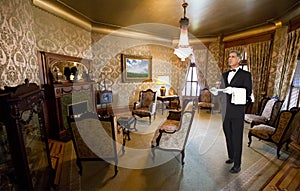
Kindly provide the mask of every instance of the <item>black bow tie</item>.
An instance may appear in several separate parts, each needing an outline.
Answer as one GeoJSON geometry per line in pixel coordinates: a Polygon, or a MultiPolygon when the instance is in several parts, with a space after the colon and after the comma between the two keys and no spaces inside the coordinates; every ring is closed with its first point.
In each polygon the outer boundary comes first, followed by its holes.
{"type": "Polygon", "coordinates": [[[230,70],[228,71],[230,72],[236,72],[236,69],[232,69],[230,70]]]}

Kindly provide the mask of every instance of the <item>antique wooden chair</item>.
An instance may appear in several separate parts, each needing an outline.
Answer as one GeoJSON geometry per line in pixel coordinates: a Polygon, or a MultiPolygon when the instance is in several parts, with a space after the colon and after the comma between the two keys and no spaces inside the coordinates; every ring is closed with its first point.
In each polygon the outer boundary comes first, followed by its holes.
{"type": "Polygon", "coordinates": [[[267,124],[273,126],[277,118],[283,104],[283,100],[279,100],[279,99],[275,97],[271,99],[269,99],[265,98],[261,100],[260,104],[264,105],[265,102],[265,106],[263,107],[262,105],[259,109],[259,113],[257,114],[245,114],[245,118],[244,119],[246,123],[250,123],[252,128],[254,125],[263,124],[267,124]]]}
{"type": "Polygon", "coordinates": [[[111,116],[104,118],[100,118],[96,113],[88,112],[78,116],[74,117],[72,116],[68,116],[68,120],[69,126],[71,133],[73,144],[76,154],[77,159],[77,164],[79,168],[79,174],[82,175],[82,161],[108,161],[106,162],[113,161],[115,165],[115,172],[114,176],[116,176],[118,171],[117,167],[118,163],[118,152],[122,150],[124,153],[124,140],[122,128],[120,129],[117,124],[116,117],[111,115],[111,116]]]}
{"type": "Polygon", "coordinates": [[[272,126],[264,124],[254,125],[253,128],[250,128],[248,133],[248,137],[249,141],[248,144],[249,148],[252,142],[252,136],[257,137],[258,139],[266,141],[271,142],[277,145],[277,158],[281,157],[280,156],[280,151],[283,145],[286,143],[286,149],[288,149],[288,146],[291,141],[291,136],[293,132],[296,127],[299,127],[300,115],[300,110],[294,111],[296,110],[283,110],[285,111],[280,111],[279,116],[274,126],[272,126]]]}
{"type": "Polygon", "coordinates": [[[148,89],[144,91],[140,91],[139,96],[139,101],[135,102],[133,107],[132,114],[134,116],[145,117],[149,117],[149,122],[151,125],[151,118],[153,115],[155,120],[156,114],[156,106],[157,98],[156,91],[152,91],[151,89],[148,89]]]}
{"type": "Polygon", "coordinates": [[[180,111],[170,110],[167,118],[158,128],[155,133],[151,143],[153,160],[155,157],[155,149],[159,149],[167,151],[177,151],[181,152],[182,156],[182,165],[184,165],[185,149],[190,130],[193,120],[195,111],[196,103],[196,99],[186,99],[183,101],[182,110],[180,111]]]}
{"type": "Polygon", "coordinates": [[[198,105],[198,114],[200,111],[200,109],[209,109],[211,112],[214,106],[213,99],[213,98],[211,93],[208,88],[204,88],[200,90],[199,100],[198,105]]]}

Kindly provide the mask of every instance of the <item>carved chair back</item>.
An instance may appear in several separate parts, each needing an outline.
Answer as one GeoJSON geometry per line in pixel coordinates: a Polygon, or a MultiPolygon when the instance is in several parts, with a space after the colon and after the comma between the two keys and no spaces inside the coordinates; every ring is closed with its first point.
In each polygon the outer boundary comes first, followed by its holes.
{"type": "Polygon", "coordinates": [[[68,121],[72,137],[73,144],[76,155],[77,164],[79,168],[80,176],[82,173],[82,161],[92,161],[103,160],[114,161],[115,165],[115,176],[117,173],[118,155],[118,151],[122,149],[123,152],[124,146],[122,130],[118,129],[116,117],[111,115],[110,117],[103,118],[99,118],[97,114],[92,112],[88,112],[83,114],[78,117],[69,116],[68,121]]]}
{"type": "Polygon", "coordinates": [[[214,106],[214,105],[211,92],[207,89],[209,88],[203,88],[200,92],[200,94],[198,100],[198,113],[201,108],[206,108],[211,110],[214,106]]]}

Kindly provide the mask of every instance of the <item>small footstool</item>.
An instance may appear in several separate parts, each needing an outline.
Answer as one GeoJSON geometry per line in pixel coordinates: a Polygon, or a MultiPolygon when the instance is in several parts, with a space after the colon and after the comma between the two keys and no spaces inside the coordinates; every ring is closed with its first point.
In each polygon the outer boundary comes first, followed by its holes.
{"type": "Polygon", "coordinates": [[[126,116],[120,116],[117,120],[118,124],[123,127],[123,133],[125,137],[127,135],[129,141],[130,139],[130,131],[133,130],[137,131],[136,126],[136,118],[133,116],[130,115],[126,116]],[[132,123],[134,123],[133,128],[131,128],[132,123]]]}

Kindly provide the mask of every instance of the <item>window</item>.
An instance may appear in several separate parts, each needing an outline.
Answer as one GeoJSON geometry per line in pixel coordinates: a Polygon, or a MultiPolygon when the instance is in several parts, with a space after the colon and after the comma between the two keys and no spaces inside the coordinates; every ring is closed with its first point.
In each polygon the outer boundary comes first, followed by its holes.
{"type": "Polygon", "coordinates": [[[299,107],[300,105],[300,57],[298,57],[297,65],[295,70],[293,80],[291,85],[290,90],[288,97],[287,108],[289,109],[293,107],[299,107]]]}
{"type": "Polygon", "coordinates": [[[200,91],[200,87],[198,81],[197,73],[197,69],[194,63],[191,63],[189,68],[187,77],[184,88],[182,92],[182,95],[185,96],[199,96],[200,91]]]}
{"type": "Polygon", "coordinates": [[[239,68],[244,69],[242,70],[248,71],[248,67],[247,56],[247,52],[245,48],[243,53],[241,53],[241,57],[242,56],[240,63],[239,68]]]}

